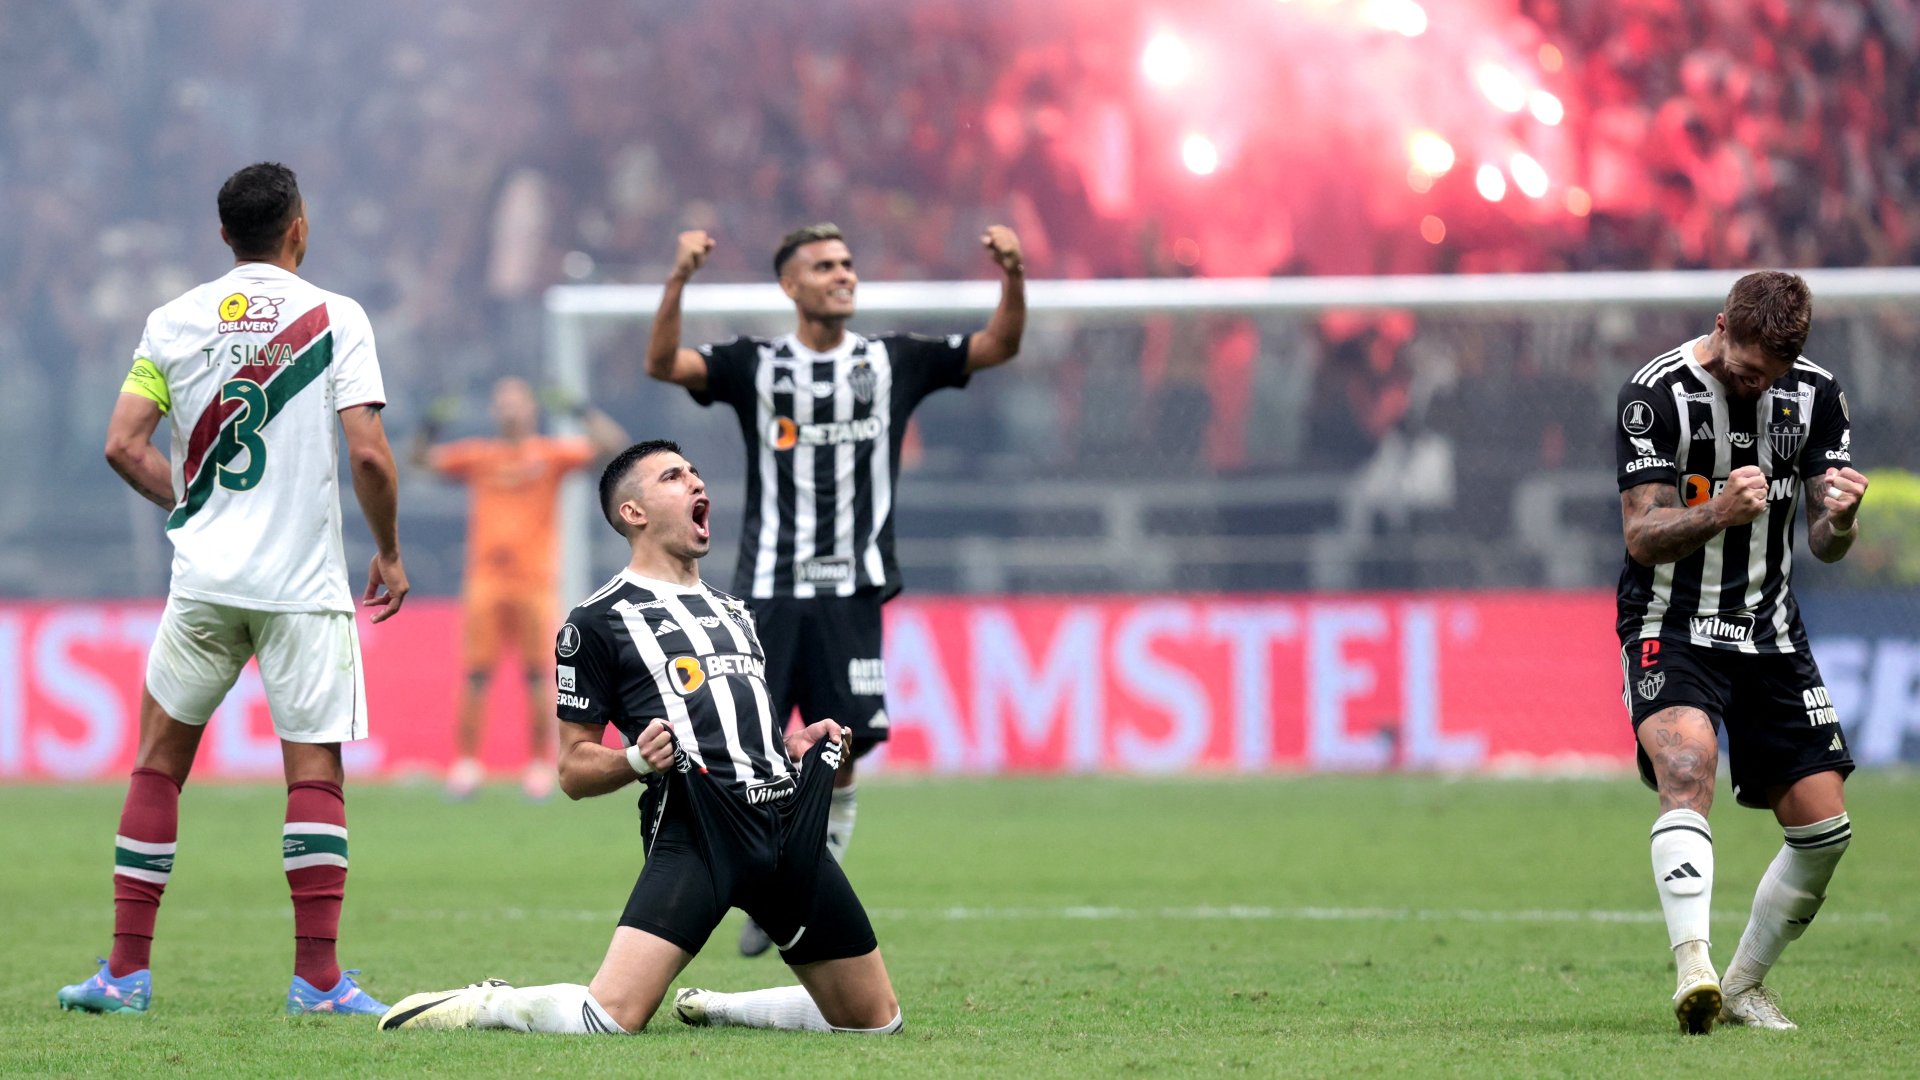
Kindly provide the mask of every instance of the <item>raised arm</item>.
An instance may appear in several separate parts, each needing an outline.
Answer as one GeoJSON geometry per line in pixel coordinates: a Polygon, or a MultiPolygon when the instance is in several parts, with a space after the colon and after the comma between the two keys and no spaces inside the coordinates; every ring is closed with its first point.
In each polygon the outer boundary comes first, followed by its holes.
{"type": "Polygon", "coordinates": [[[1023,254],[1017,236],[1006,226],[992,225],[982,235],[982,245],[991,255],[1002,274],[1002,289],[999,303],[985,328],[972,334],[968,341],[967,369],[968,373],[1004,364],[1018,354],[1026,320],[1023,254]]]}
{"type": "Polygon", "coordinates": [[[373,538],[376,550],[369,569],[368,583],[362,598],[363,606],[377,609],[371,620],[377,624],[397,614],[410,588],[401,556],[397,528],[398,479],[395,464],[377,406],[367,405],[348,408],[339,414],[346,441],[355,494],[373,538]]]}
{"type": "Polygon", "coordinates": [[[712,250],[715,241],[703,230],[693,230],[680,234],[674,267],[667,278],[658,310],[651,326],[646,362],[647,374],[653,378],[675,383],[695,392],[704,391],[707,381],[706,359],[697,351],[680,345],[682,294],[685,286],[712,250]]]}
{"type": "Polygon", "coordinates": [[[149,398],[138,394],[122,392],[119,396],[109,422],[105,451],[106,459],[114,470],[134,491],[163,509],[171,510],[175,504],[169,460],[152,443],[151,439],[163,414],[159,405],[149,398]]]}
{"type": "Polygon", "coordinates": [[[1868,484],[1866,476],[1849,467],[1827,469],[1824,476],[1814,482],[1807,501],[1808,541],[1810,551],[1823,562],[1832,563],[1844,558],[1858,536],[1858,509],[1868,484]]]}
{"type": "Polygon", "coordinates": [[[601,458],[610,458],[625,449],[632,442],[626,429],[602,410],[588,405],[582,413],[582,421],[586,434],[594,449],[595,454],[601,458]]]}
{"type": "Polygon", "coordinates": [[[1693,507],[1683,507],[1676,487],[1667,481],[1643,484],[1622,491],[1621,500],[1624,538],[1629,555],[1641,564],[1650,566],[1678,561],[1692,554],[1724,529],[1754,521],[1766,512],[1768,482],[1758,467],[1744,466],[1731,473],[1721,493],[1693,507]]]}
{"type": "Polygon", "coordinates": [[[433,450],[446,426],[459,415],[462,400],[458,394],[444,394],[434,399],[427,408],[424,422],[416,428],[408,443],[408,461],[413,467],[428,471],[434,471],[433,450]]]}

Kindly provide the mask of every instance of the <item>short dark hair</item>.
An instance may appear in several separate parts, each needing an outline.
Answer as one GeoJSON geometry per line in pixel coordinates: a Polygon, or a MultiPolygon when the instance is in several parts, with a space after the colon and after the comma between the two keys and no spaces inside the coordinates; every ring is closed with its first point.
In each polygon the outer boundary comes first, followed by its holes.
{"type": "Polygon", "coordinates": [[[239,258],[253,258],[274,255],[287,228],[299,214],[302,200],[294,172],[285,165],[275,162],[261,162],[244,167],[230,176],[221,187],[217,200],[219,218],[234,254],[239,258]]]}
{"type": "Polygon", "coordinates": [[[1727,339],[1735,345],[1755,347],[1775,362],[1791,364],[1800,357],[1810,331],[1812,300],[1808,284],[1798,275],[1781,271],[1760,271],[1743,276],[1734,284],[1727,297],[1725,309],[1727,339]]]}
{"type": "Polygon", "coordinates": [[[599,481],[599,496],[604,516],[610,525],[623,536],[629,535],[617,513],[618,492],[628,473],[643,459],[658,453],[668,452],[678,454],[682,452],[678,444],[670,440],[656,439],[639,442],[622,451],[604,469],[599,481]]]}
{"type": "Polygon", "coordinates": [[[798,248],[807,244],[825,240],[839,240],[845,243],[846,237],[836,224],[824,222],[801,227],[787,234],[782,240],[773,260],[773,266],[776,277],[781,276],[785,265],[798,248]]]}

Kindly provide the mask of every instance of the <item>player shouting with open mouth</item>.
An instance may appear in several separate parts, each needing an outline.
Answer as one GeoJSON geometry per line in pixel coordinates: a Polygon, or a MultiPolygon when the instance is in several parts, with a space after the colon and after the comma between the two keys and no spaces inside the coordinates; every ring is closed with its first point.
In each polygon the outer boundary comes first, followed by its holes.
{"type": "Polygon", "coordinates": [[[900,1030],[901,1014],[870,923],[838,863],[827,851],[828,808],[835,770],[847,753],[846,730],[827,718],[783,736],[766,687],[764,655],[746,604],[703,583],[697,563],[710,547],[710,502],[698,473],[671,442],[650,440],[623,451],[600,478],[601,505],[609,523],[629,541],[632,559],[624,570],[572,611],[556,642],[561,787],[575,799],[616,792],[638,779],[647,860],[592,983],[518,988],[497,980],[402,999],[380,1022],[381,1028],[499,1028],[552,1033],[628,1033],[642,1031],[676,979],[731,907],[740,907],[769,932],[800,985],[733,994],[682,988],[674,1010],[687,1024],[886,1034],[900,1030]],[[608,723],[621,734],[624,752],[600,743],[608,723]]]}

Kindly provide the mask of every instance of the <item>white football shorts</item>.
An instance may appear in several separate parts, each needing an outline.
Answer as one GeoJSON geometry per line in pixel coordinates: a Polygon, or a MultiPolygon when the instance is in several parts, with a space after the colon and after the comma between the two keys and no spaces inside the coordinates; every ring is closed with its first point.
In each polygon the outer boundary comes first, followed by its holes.
{"type": "Polygon", "coordinates": [[[259,611],[170,596],[147,661],[146,686],[157,702],[174,720],[198,726],[206,724],[233,686],[248,659],[257,657],[264,690],[278,737],[289,742],[322,744],[354,741],[368,736],[368,720],[360,644],[353,616],[345,613],[259,611]]]}

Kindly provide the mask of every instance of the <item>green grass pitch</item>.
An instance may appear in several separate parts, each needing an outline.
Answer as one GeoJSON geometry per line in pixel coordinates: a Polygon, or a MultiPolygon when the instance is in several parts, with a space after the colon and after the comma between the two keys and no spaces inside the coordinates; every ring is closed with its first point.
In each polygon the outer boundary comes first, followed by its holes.
{"type": "MultiPolygon", "coordinates": [[[[906,1032],[893,1040],[684,1028],[665,1013],[637,1040],[473,1032],[377,1035],[371,1021],[280,1016],[291,961],[290,908],[277,856],[283,795],[274,787],[190,786],[184,799],[179,862],[160,917],[154,1011],[141,1018],[59,1013],[55,988],[85,976],[109,943],[111,842],[122,792],[116,787],[0,787],[0,1023],[0,1073],[189,1075],[1060,1076],[1910,1076],[1920,1072],[1919,781],[1900,773],[1861,775],[1849,790],[1856,835],[1821,918],[1770,979],[1802,1031],[1782,1034],[1733,1029],[1690,1040],[1677,1036],[1667,1003],[1672,977],[1647,860],[1653,797],[1628,779],[1551,782],[1401,778],[886,780],[866,784],[849,871],[871,911],[906,1013],[906,1032]]],[[[641,860],[631,798],[529,805],[505,787],[453,806],[428,786],[351,788],[352,862],[341,956],[383,1000],[496,975],[521,983],[587,980],[641,860]]],[[[1724,801],[1717,811],[1716,963],[1730,958],[1754,885],[1780,840],[1771,819],[1724,801]]],[[[741,990],[789,981],[778,961],[737,957],[733,915],[681,981],[741,990]]]]}

